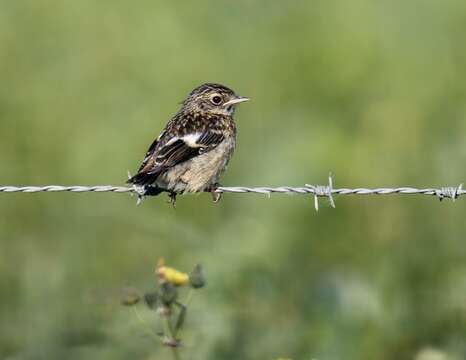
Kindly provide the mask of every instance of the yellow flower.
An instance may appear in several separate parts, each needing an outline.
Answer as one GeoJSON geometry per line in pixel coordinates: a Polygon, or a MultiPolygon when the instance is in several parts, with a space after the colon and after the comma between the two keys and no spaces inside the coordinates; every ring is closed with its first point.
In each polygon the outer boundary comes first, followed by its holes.
{"type": "Polygon", "coordinates": [[[189,278],[188,274],[181,272],[174,268],[166,266],[163,259],[160,259],[158,265],[156,269],[156,273],[159,278],[160,283],[168,282],[176,286],[180,286],[185,285],[189,282],[189,278]]]}

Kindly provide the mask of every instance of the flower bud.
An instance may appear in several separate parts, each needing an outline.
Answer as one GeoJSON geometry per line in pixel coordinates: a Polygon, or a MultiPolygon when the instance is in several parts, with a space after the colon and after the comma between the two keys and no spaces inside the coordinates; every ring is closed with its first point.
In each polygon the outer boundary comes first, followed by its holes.
{"type": "Polygon", "coordinates": [[[144,299],[146,303],[149,308],[153,309],[155,308],[157,304],[158,298],[159,297],[157,292],[151,292],[153,293],[148,293],[144,294],[144,299]]]}
{"type": "Polygon", "coordinates": [[[121,300],[121,304],[127,306],[129,306],[134,305],[138,303],[140,299],[140,297],[136,289],[132,288],[125,288],[122,295],[121,300]]]}
{"type": "Polygon", "coordinates": [[[189,277],[190,284],[193,288],[198,289],[196,288],[201,288],[206,285],[204,284],[206,283],[201,264],[197,264],[192,271],[189,277]]]}
{"type": "Polygon", "coordinates": [[[165,282],[161,284],[159,292],[160,297],[164,305],[169,306],[174,302],[176,301],[178,294],[178,292],[176,288],[172,283],[168,282],[165,282]]]}

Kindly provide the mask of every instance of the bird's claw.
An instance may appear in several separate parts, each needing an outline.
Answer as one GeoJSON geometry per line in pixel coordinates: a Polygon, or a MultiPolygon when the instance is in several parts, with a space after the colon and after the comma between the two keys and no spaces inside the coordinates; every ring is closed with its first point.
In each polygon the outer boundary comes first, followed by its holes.
{"type": "Polygon", "coordinates": [[[170,192],[168,196],[169,196],[169,202],[173,207],[174,209],[176,206],[176,200],[177,194],[174,192],[170,192]]]}
{"type": "Polygon", "coordinates": [[[216,184],[212,184],[208,190],[211,194],[213,202],[216,203],[220,201],[222,196],[222,193],[216,191],[220,185],[219,183],[214,183],[216,184]]]}

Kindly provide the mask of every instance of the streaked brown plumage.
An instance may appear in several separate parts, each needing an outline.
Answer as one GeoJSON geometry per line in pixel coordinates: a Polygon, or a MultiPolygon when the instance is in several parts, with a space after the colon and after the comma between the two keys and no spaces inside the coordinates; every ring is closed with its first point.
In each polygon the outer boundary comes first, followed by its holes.
{"type": "MultiPolygon", "coordinates": [[[[144,186],[147,194],[156,195],[164,191],[169,192],[173,202],[177,194],[193,192],[209,191],[213,192],[217,186],[218,178],[226,167],[234,151],[236,143],[236,127],[233,117],[236,105],[249,99],[236,95],[231,89],[219,84],[208,83],[195,88],[184,101],[180,110],[168,123],[157,139],[151,145],[136,175],[129,179],[128,183],[144,186]]],[[[218,200],[218,193],[213,199],[218,200]]]]}

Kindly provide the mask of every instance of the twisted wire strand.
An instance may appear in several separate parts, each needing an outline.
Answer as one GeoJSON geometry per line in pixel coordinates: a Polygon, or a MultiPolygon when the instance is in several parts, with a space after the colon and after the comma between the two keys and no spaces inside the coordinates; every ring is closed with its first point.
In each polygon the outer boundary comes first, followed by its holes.
{"type": "MultiPolygon", "coordinates": [[[[278,187],[246,187],[242,186],[230,187],[221,187],[217,188],[216,192],[221,193],[245,193],[270,194],[275,193],[294,194],[310,194],[323,197],[328,197],[331,195],[369,195],[374,194],[379,195],[402,194],[410,194],[433,195],[443,198],[448,198],[455,199],[462,195],[466,195],[466,190],[462,190],[462,184],[456,187],[426,188],[403,187],[393,188],[338,188],[334,189],[330,186],[324,185],[309,185],[307,184],[303,187],[280,186],[278,187]]],[[[103,192],[126,193],[134,193],[142,195],[141,188],[135,187],[105,185],[89,186],[73,185],[75,186],[49,185],[44,186],[0,186],[0,192],[11,193],[21,192],[24,193],[49,192],[74,192],[78,193],[87,192],[103,192]]]]}
{"type": "Polygon", "coordinates": [[[130,187],[118,186],[107,185],[87,186],[74,185],[74,186],[50,185],[44,186],[0,186],[0,192],[14,193],[15,192],[31,193],[42,192],[78,192],[76,193],[85,192],[113,192],[120,193],[137,192],[134,188],[130,187]]]}

